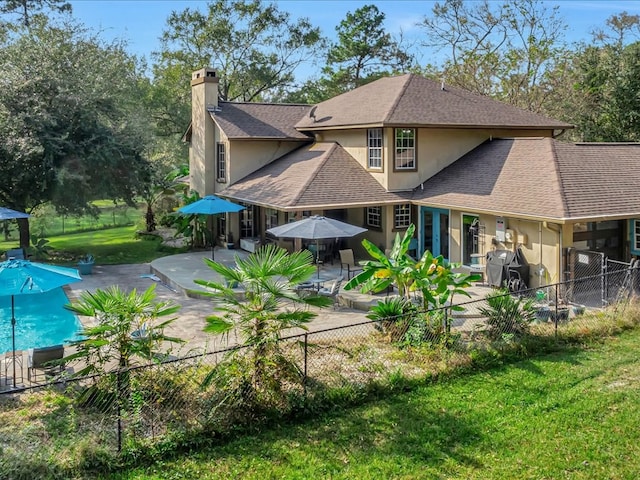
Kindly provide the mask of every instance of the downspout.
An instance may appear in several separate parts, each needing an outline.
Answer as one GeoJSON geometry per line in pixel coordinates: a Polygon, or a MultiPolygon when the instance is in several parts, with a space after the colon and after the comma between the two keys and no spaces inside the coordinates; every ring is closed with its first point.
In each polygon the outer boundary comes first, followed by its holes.
{"type": "MultiPolygon", "coordinates": [[[[552,223],[548,223],[547,221],[543,221],[542,224],[544,228],[550,231],[558,234],[558,240],[559,250],[558,254],[556,268],[557,266],[557,281],[560,282],[562,281],[562,265],[563,243],[563,239],[562,230],[560,226],[556,224],[552,223]]],[[[542,248],[542,242],[541,244],[541,250],[542,248]]]]}

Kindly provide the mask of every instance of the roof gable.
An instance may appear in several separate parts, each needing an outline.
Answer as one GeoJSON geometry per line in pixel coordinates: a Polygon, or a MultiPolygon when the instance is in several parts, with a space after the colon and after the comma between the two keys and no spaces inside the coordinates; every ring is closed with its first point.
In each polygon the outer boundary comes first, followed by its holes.
{"type": "Polygon", "coordinates": [[[413,74],[394,77],[385,77],[328,100],[317,105],[312,116],[306,115],[295,126],[301,130],[314,130],[328,128],[363,126],[369,125],[392,126],[433,126],[455,128],[485,128],[560,129],[573,128],[571,125],[509,105],[485,96],[475,94],[459,88],[447,86],[443,89],[441,83],[413,74]]]}
{"type": "Polygon", "coordinates": [[[311,108],[310,105],[253,103],[220,102],[219,106],[209,110],[211,117],[229,139],[269,139],[292,140],[309,140],[308,136],[294,128],[297,121],[308,113],[311,108]]]}
{"type": "Polygon", "coordinates": [[[564,218],[567,214],[559,178],[556,167],[552,145],[553,140],[549,138],[529,138],[525,139],[500,139],[486,142],[473,150],[425,182],[422,187],[415,190],[413,198],[416,202],[459,209],[548,218],[564,218]]]}
{"type": "Polygon", "coordinates": [[[220,192],[223,196],[240,201],[244,201],[285,210],[292,210],[322,208],[330,206],[336,208],[360,205],[378,205],[386,203],[395,203],[408,202],[412,192],[396,193],[388,192],[352,157],[338,143],[322,142],[300,148],[274,161],[220,192]]]}

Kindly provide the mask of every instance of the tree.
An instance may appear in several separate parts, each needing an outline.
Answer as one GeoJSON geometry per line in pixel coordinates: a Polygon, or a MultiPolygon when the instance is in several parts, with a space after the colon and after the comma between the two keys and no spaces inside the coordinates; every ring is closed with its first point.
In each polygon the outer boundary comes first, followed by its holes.
{"type": "MultiPolygon", "coordinates": [[[[0,174],[7,180],[0,185],[0,202],[8,207],[28,212],[48,201],[64,214],[93,213],[90,202],[97,198],[119,200],[133,205],[140,188],[150,177],[149,165],[144,156],[145,147],[150,140],[147,117],[140,103],[143,81],[139,76],[136,60],[124,52],[124,45],[119,43],[105,44],[82,27],[69,22],[54,26],[37,16],[28,30],[16,30],[0,44],[0,69],[3,73],[0,84],[0,174]]],[[[28,247],[28,225],[27,221],[20,223],[21,246],[28,247]]]]}
{"type": "MultiPolygon", "coordinates": [[[[291,371],[291,365],[282,353],[279,340],[281,333],[286,329],[297,327],[303,328],[316,314],[298,306],[303,305],[327,306],[333,303],[331,299],[314,295],[305,297],[297,292],[295,286],[309,279],[315,272],[311,253],[307,250],[291,253],[274,245],[266,245],[245,259],[235,258],[236,265],[232,268],[205,258],[207,265],[223,278],[223,283],[198,280],[194,282],[212,290],[206,294],[218,302],[215,310],[220,313],[207,318],[206,333],[225,334],[237,328],[244,344],[250,347],[251,356],[250,371],[245,371],[254,392],[262,392],[277,389],[284,375],[291,371]],[[245,298],[239,298],[232,286],[242,286],[245,298]]],[[[207,377],[205,384],[212,381],[215,371],[207,377]]]]}
{"type": "Polygon", "coordinates": [[[438,50],[449,49],[446,59],[441,65],[429,65],[425,68],[431,75],[443,78],[446,83],[461,87],[480,94],[491,96],[516,106],[536,112],[543,112],[549,93],[548,84],[556,84],[550,73],[563,72],[555,66],[562,63],[567,51],[563,44],[564,32],[568,26],[560,19],[557,6],[548,9],[540,0],[518,0],[501,3],[485,1],[479,2],[466,2],[462,0],[445,0],[434,5],[431,16],[426,16],[419,25],[426,31],[423,46],[438,50]]]}
{"type": "Polygon", "coordinates": [[[159,200],[163,197],[169,195],[174,195],[179,191],[183,192],[188,189],[188,185],[184,183],[183,177],[188,174],[188,166],[184,166],[174,169],[163,175],[157,170],[154,171],[151,181],[142,188],[141,196],[145,202],[147,206],[145,217],[146,227],[146,232],[153,232],[156,228],[156,222],[154,209],[159,200]]]}
{"type": "Polygon", "coordinates": [[[72,9],[71,4],[63,0],[2,0],[0,3],[0,14],[17,14],[20,19],[20,21],[24,26],[29,27],[31,22],[31,19],[35,13],[47,9],[62,13],[67,12],[71,12],[72,9]]]}
{"type": "Polygon", "coordinates": [[[637,32],[640,25],[640,16],[623,13],[610,17],[606,23],[610,30],[601,30],[594,33],[595,44],[584,46],[573,58],[573,87],[570,92],[569,101],[572,108],[567,110],[572,121],[578,125],[577,139],[584,141],[604,141],[613,142],[640,141],[640,46],[640,42],[625,44],[627,38],[637,38],[637,32]]]}
{"type": "Polygon", "coordinates": [[[401,49],[399,45],[386,30],[383,24],[385,16],[375,5],[365,5],[353,13],[349,12],[336,28],[338,41],[329,47],[327,59],[327,66],[323,70],[324,74],[328,76],[331,83],[337,84],[342,92],[348,91],[370,82],[390,73],[402,72],[411,66],[413,58],[401,49]]]}
{"type": "Polygon", "coordinates": [[[115,362],[119,371],[126,371],[138,360],[152,361],[167,354],[162,349],[165,342],[182,343],[181,339],[164,335],[164,329],[174,322],[175,318],[157,322],[159,318],[175,314],[181,306],[166,302],[155,302],[155,284],[152,284],[146,291],[140,294],[134,289],[128,294],[116,286],[103,290],[99,289],[92,293],[88,291],[83,292],[78,301],[64,307],[78,315],[96,318],[96,326],[85,326],[81,333],[83,339],[75,342],[76,352],[66,357],[64,362],[77,361],[82,365],[74,375],[81,376],[107,372],[115,362]]]}
{"type": "Polygon", "coordinates": [[[167,27],[161,36],[162,48],[156,55],[157,62],[154,67],[156,94],[166,98],[171,97],[174,101],[157,111],[167,129],[182,133],[189,120],[190,91],[187,85],[193,71],[204,66],[214,66],[220,78],[219,89],[220,101],[260,101],[269,100],[271,95],[280,87],[289,85],[293,82],[295,69],[310,59],[321,40],[319,29],[312,26],[307,19],[292,20],[288,13],[280,11],[275,3],[264,3],[259,0],[246,1],[234,0],[217,0],[207,4],[205,13],[188,8],[180,12],[173,12],[167,21],[167,27]]]}
{"type": "Polygon", "coordinates": [[[402,49],[400,43],[392,38],[384,26],[385,14],[374,5],[366,5],[353,12],[349,12],[336,28],[337,41],[330,45],[326,57],[326,65],[322,70],[321,79],[308,81],[296,92],[289,94],[286,101],[303,101],[307,103],[317,103],[376,80],[384,76],[405,72],[411,69],[414,63],[414,57],[402,49]]]}

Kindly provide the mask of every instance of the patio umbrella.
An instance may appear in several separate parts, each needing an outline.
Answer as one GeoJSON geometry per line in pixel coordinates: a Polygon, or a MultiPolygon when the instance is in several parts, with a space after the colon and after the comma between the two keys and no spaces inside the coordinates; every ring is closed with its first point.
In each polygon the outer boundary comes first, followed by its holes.
{"type": "Polygon", "coordinates": [[[0,207],[0,221],[4,221],[13,219],[28,218],[31,216],[26,213],[14,210],[4,207],[0,207]]]}
{"type": "Polygon", "coordinates": [[[0,221],[21,218],[29,218],[30,216],[29,214],[21,212],[4,207],[0,207],[0,221]]]}
{"type": "MultiPolygon", "coordinates": [[[[222,213],[229,213],[238,212],[244,209],[245,207],[213,195],[208,195],[197,201],[182,207],[178,210],[179,213],[186,214],[192,214],[215,215],[222,213]]],[[[211,245],[212,261],[214,258],[214,252],[213,233],[212,231],[211,245]]]]}
{"type": "Polygon", "coordinates": [[[13,366],[13,385],[15,389],[16,383],[15,340],[15,308],[14,299],[16,295],[35,294],[46,292],[70,283],[80,281],[81,277],[76,269],[62,267],[14,259],[0,262],[0,291],[3,296],[11,296],[11,311],[13,366]]]}
{"type": "MultiPolygon", "coordinates": [[[[284,238],[292,238],[311,239],[316,240],[316,254],[319,254],[319,239],[352,237],[368,230],[367,229],[322,216],[316,215],[294,222],[268,229],[267,232],[277,237],[284,238]]],[[[319,276],[319,262],[318,264],[318,278],[319,276]]]]}

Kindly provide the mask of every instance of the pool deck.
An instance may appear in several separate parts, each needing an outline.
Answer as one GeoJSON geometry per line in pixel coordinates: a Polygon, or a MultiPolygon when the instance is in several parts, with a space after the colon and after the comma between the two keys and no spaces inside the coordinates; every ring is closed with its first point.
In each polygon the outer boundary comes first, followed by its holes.
{"type": "MultiPolygon", "coordinates": [[[[126,291],[134,289],[140,292],[155,284],[157,301],[168,301],[181,305],[176,321],[167,329],[166,334],[184,339],[185,344],[172,354],[179,356],[222,348],[227,345],[223,340],[203,332],[206,317],[212,314],[214,310],[212,300],[197,294],[205,288],[194,283],[195,279],[219,281],[217,274],[206,265],[204,258],[210,258],[211,251],[201,251],[163,257],[145,264],[107,265],[94,265],[91,275],[82,275],[83,280],[65,287],[68,296],[71,301],[77,300],[84,291],[90,292],[116,285],[126,291]]],[[[367,321],[366,315],[369,308],[384,298],[385,294],[371,295],[340,289],[337,308],[311,308],[317,315],[308,326],[310,332],[367,321]]],[[[242,259],[250,254],[241,250],[215,249],[215,261],[233,266],[237,254],[242,259]]],[[[333,264],[322,265],[319,272],[319,279],[327,284],[340,275],[340,263],[337,259],[333,264]]],[[[479,285],[470,288],[471,300],[483,298],[490,290],[488,286],[479,285]]],[[[0,389],[10,388],[13,380],[10,372],[5,377],[5,361],[2,362],[0,389]]],[[[27,352],[23,352],[21,358],[23,373],[22,386],[26,382],[27,352]]],[[[86,322],[85,317],[80,320],[86,322]]]]}

